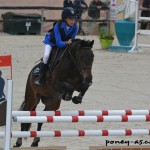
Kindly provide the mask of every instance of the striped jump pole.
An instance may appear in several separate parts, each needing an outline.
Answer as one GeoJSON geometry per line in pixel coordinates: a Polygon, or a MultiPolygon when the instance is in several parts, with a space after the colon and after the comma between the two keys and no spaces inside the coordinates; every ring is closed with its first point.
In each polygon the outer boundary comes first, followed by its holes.
{"type": "Polygon", "coordinates": [[[15,116],[102,116],[100,115],[104,116],[119,115],[150,115],[150,110],[75,110],[73,111],[13,111],[12,114],[13,118],[15,116]]]}
{"type": "MultiPolygon", "coordinates": [[[[77,137],[94,136],[126,136],[143,135],[150,135],[150,129],[129,129],[127,130],[65,130],[59,131],[61,130],[51,131],[12,131],[11,135],[16,138],[21,137],[77,137]]],[[[0,138],[4,136],[3,134],[0,134],[0,138]]]]}
{"type": "Polygon", "coordinates": [[[80,122],[128,122],[143,121],[145,122],[150,121],[150,115],[140,115],[136,116],[28,116],[30,117],[26,116],[22,116],[24,117],[19,116],[13,117],[14,122],[27,123],[46,123],[50,122],[48,123],[59,122],[73,122],[71,123],[80,122]]]}

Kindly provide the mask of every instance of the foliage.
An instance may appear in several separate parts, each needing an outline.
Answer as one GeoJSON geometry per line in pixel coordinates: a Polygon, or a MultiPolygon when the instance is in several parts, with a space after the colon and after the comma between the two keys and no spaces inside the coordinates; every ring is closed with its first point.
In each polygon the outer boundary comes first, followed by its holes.
{"type": "Polygon", "coordinates": [[[102,30],[99,31],[100,39],[110,40],[114,40],[114,35],[113,34],[108,32],[108,34],[106,31],[102,30]]]}

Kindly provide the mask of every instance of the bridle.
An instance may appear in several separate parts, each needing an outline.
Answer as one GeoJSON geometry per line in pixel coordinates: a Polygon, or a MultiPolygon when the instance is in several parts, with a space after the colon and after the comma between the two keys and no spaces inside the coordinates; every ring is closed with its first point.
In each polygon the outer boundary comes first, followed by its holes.
{"type": "MultiPolygon", "coordinates": [[[[76,53],[75,57],[76,55],[75,59],[72,54],[70,48],[71,50],[70,46],[68,46],[69,50],[69,53],[74,64],[76,68],[82,77],[83,77],[84,74],[83,74],[82,70],[87,69],[91,69],[92,68],[92,64],[91,66],[87,66],[83,68],[81,68],[80,62],[79,51],[80,45],[78,45],[78,47],[76,49],[76,53]]],[[[83,48],[90,49],[91,49],[91,47],[85,47],[83,48]]]]}

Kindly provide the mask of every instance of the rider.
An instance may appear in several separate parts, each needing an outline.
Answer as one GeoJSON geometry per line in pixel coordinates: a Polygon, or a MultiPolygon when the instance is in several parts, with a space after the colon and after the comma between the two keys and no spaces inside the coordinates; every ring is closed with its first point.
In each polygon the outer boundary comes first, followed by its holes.
{"type": "Polygon", "coordinates": [[[62,12],[61,19],[63,20],[60,20],[61,23],[59,26],[59,21],[55,24],[53,30],[45,36],[45,40],[43,42],[45,45],[45,50],[43,60],[40,67],[40,73],[39,77],[35,82],[36,85],[41,86],[42,86],[44,77],[46,72],[48,60],[53,47],[57,46],[59,48],[64,48],[68,45],[71,44],[73,39],[75,39],[75,35],[76,36],[78,31],[78,27],[76,23],[75,22],[75,13],[73,8],[71,7],[66,7],[62,12]],[[60,31],[59,27],[60,25],[61,30],[60,31]]]}

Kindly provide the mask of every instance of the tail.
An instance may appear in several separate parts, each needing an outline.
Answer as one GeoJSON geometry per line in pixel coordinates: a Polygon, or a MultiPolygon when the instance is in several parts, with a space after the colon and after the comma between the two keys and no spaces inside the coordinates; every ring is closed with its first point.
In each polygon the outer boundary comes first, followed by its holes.
{"type": "Polygon", "coordinates": [[[25,111],[26,109],[26,95],[28,90],[26,89],[28,89],[27,86],[28,88],[30,74],[29,73],[26,85],[25,94],[25,98],[21,105],[19,109],[19,111],[25,111]]]}
{"type": "Polygon", "coordinates": [[[25,101],[23,101],[19,109],[19,111],[24,111],[25,109],[25,101]]]}

